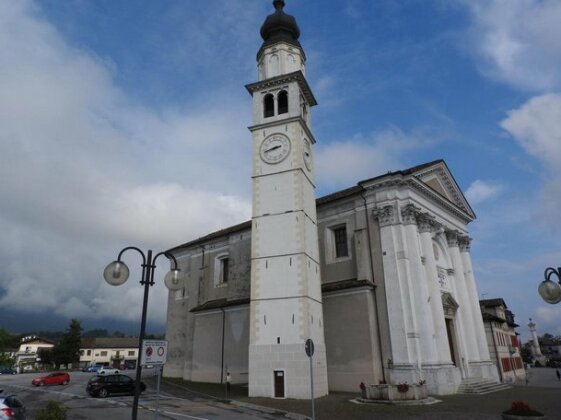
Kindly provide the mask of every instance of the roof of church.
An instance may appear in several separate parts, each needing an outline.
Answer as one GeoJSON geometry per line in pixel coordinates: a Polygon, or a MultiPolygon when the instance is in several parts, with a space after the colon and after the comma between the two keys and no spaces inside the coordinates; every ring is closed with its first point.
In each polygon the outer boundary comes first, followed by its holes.
{"type": "MultiPolygon", "coordinates": [[[[202,303],[189,311],[192,312],[197,312],[233,306],[246,305],[250,303],[250,298],[236,298],[234,299],[221,298],[202,303]]],[[[342,290],[363,287],[375,288],[376,287],[372,282],[365,280],[350,279],[348,280],[324,283],[321,285],[322,293],[342,290]]]]}
{"type": "MultiPolygon", "coordinates": [[[[391,171],[385,174],[358,182],[357,185],[341,190],[335,192],[316,199],[316,206],[322,205],[352,196],[359,193],[365,189],[364,185],[367,184],[375,183],[385,178],[389,178],[397,176],[407,176],[416,174],[435,166],[446,167],[446,175],[450,177],[450,182],[455,184],[456,189],[449,186],[450,189],[458,190],[461,197],[457,197],[455,202],[445,195],[445,191],[440,192],[432,188],[430,190],[439,196],[440,198],[448,203],[460,208],[465,211],[470,215],[475,216],[461,192],[443,159],[436,160],[402,170],[395,171],[391,171]]],[[[224,236],[229,234],[246,230],[251,229],[251,220],[219,230],[169,249],[166,252],[171,252],[201,244],[210,240],[224,236]]]]}

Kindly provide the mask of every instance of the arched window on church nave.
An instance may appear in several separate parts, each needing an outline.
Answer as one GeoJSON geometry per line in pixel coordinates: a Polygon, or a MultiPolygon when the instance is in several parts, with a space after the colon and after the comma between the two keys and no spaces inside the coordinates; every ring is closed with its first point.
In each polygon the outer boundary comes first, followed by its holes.
{"type": "Polygon", "coordinates": [[[273,94],[266,94],[263,101],[264,118],[266,118],[274,116],[274,98],[273,94]]]}
{"type": "Polygon", "coordinates": [[[277,102],[278,100],[278,114],[283,114],[288,112],[288,93],[284,90],[282,90],[278,95],[277,102]]]}

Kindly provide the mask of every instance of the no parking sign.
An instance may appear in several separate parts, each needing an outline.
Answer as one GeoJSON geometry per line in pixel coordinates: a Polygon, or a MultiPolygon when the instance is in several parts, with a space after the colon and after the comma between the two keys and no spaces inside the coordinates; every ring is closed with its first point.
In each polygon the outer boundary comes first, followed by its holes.
{"type": "Polygon", "coordinates": [[[167,350],[168,340],[143,340],[142,352],[141,357],[141,366],[152,365],[162,365],[166,363],[167,355],[167,350]]]}

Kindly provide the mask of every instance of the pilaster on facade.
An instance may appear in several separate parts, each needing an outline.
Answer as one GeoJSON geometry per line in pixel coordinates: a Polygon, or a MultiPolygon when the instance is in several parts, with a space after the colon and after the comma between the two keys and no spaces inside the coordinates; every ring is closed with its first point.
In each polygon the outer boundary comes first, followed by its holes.
{"type": "MultiPolygon", "coordinates": [[[[476,336],[480,337],[485,335],[485,330],[478,302],[478,295],[473,270],[470,253],[470,247],[471,239],[467,236],[459,236],[459,247],[465,278],[467,291],[469,298],[468,302],[471,306],[472,317],[474,329],[476,336]]],[[[482,340],[478,340],[479,357],[481,362],[490,362],[490,357],[488,347],[482,340]]]]}

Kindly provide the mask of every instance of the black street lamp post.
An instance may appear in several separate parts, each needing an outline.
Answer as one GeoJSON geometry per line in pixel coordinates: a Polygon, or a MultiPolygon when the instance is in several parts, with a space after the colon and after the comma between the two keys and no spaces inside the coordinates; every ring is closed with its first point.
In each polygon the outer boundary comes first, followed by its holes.
{"type": "Polygon", "coordinates": [[[183,287],[183,280],[175,258],[173,255],[163,252],[158,253],[153,258],[152,250],[148,250],[146,256],[139,248],[133,247],[126,247],[119,252],[118,259],[107,266],[104,271],[104,278],[110,285],[117,286],[124,284],[127,280],[129,276],[129,270],[126,264],[120,260],[122,256],[127,250],[136,250],[142,257],[142,274],[140,284],[144,286],[144,291],[138,352],[136,371],[136,375],[134,399],[132,413],[132,420],[136,420],[141,389],[140,388],[142,367],[141,364],[141,355],[146,326],[147,308],[150,286],[154,285],[154,271],[156,267],[155,262],[158,257],[163,255],[172,261],[174,267],[166,274],[164,282],[167,288],[171,290],[178,290],[183,287]]]}
{"type": "Polygon", "coordinates": [[[561,302],[561,267],[555,269],[551,267],[547,267],[545,271],[544,276],[544,281],[541,282],[538,288],[538,291],[543,300],[551,304],[555,304],[561,302]],[[558,281],[557,283],[551,281],[552,274],[556,276],[558,281]]]}

